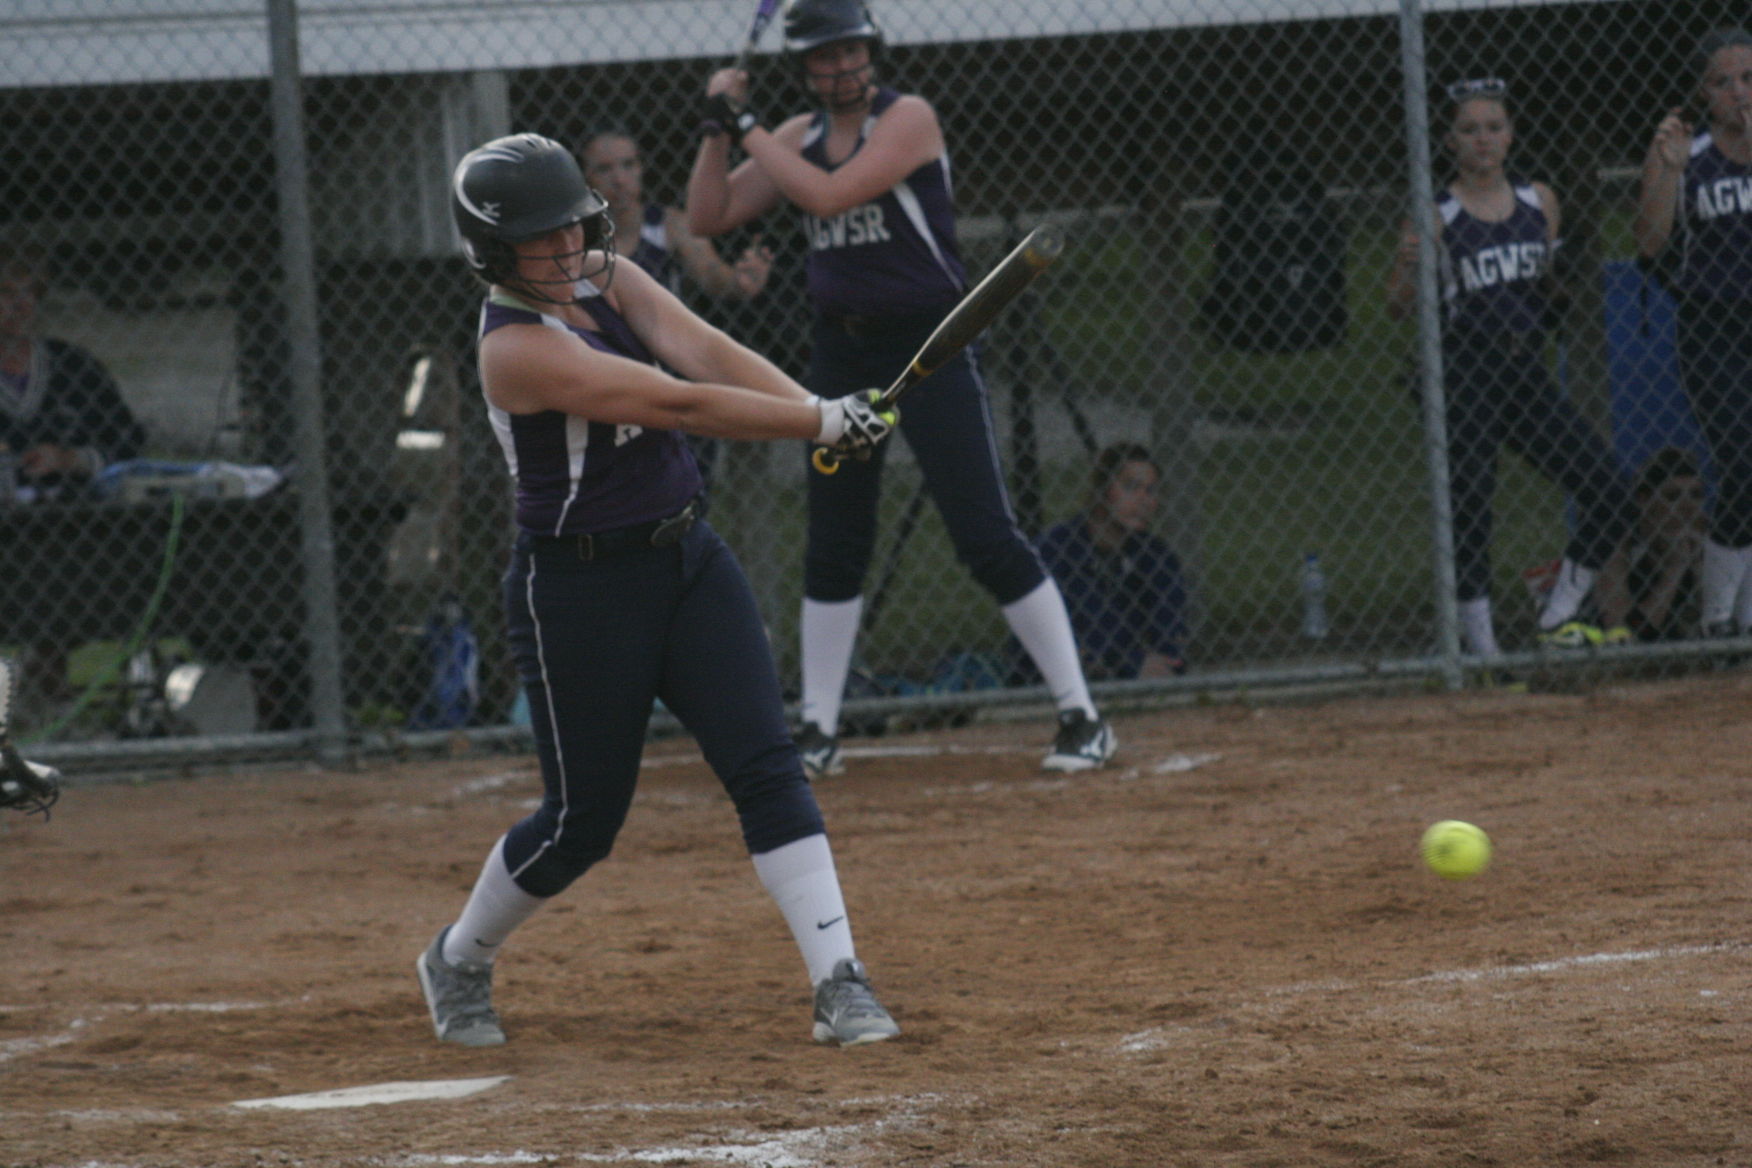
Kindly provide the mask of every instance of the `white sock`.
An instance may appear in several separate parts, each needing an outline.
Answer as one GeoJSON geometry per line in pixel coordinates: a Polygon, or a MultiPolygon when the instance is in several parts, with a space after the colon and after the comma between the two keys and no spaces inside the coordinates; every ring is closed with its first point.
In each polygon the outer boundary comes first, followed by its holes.
{"type": "Polygon", "coordinates": [[[1468,651],[1477,656],[1486,657],[1498,655],[1500,651],[1495,638],[1490,597],[1482,597],[1457,602],[1463,640],[1468,651]]]}
{"type": "Polygon", "coordinates": [[[1731,548],[1706,538],[1704,547],[1700,577],[1700,622],[1704,628],[1728,622],[1734,615],[1736,600],[1747,571],[1747,565],[1740,549],[1731,548]]]}
{"type": "Polygon", "coordinates": [[[546,898],[533,896],[516,885],[503,858],[503,838],[491,850],[461,915],[446,936],[442,955],[447,962],[491,963],[505,939],[544,903],[546,898]]]}
{"type": "Polygon", "coordinates": [[[1055,581],[1049,575],[1037,588],[1001,609],[1004,618],[1035,664],[1052,693],[1055,706],[1060,710],[1082,708],[1092,719],[1098,717],[1082,668],[1074,635],[1062,595],[1055,581]]]}
{"type": "Polygon", "coordinates": [[[1741,578],[1734,605],[1734,618],[1739,631],[1743,633],[1752,633],[1752,546],[1736,549],[1741,559],[1741,578]]]}
{"type": "Polygon", "coordinates": [[[1596,570],[1585,568],[1566,557],[1561,562],[1557,578],[1539,616],[1538,624],[1540,631],[1551,631],[1574,618],[1593,587],[1597,576],[1596,570]]]}
{"type": "Polygon", "coordinates": [[[759,879],[784,916],[803,957],[812,987],[830,976],[837,961],[855,956],[849,923],[827,836],[818,833],[751,857],[759,879]]]}
{"type": "Polygon", "coordinates": [[[801,611],[800,634],[802,655],[801,716],[803,722],[816,724],[829,736],[836,735],[843,695],[860,624],[864,600],[859,596],[847,601],[827,602],[804,598],[801,611]]]}

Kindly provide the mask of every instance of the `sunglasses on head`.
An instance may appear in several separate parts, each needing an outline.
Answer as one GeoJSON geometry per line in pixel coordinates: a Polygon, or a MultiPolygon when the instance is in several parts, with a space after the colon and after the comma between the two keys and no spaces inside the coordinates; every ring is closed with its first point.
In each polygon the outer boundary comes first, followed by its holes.
{"type": "Polygon", "coordinates": [[[1473,98],[1504,98],[1507,94],[1506,82],[1498,78],[1481,78],[1456,81],[1448,85],[1446,91],[1449,98],[1456,103],[1473,98]]]}

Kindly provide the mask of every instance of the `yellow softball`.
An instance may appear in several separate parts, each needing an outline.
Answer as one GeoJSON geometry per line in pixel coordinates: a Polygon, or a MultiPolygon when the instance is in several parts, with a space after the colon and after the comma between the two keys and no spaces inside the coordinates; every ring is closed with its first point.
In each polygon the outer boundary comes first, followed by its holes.
{"type": "Polygon", "coordinates": [[[1486,833],[1473,824],[1456,820],[1443,820],[1430,825],[1422,835],[1421,848],[1423,859],[1432,872],[1445,879],[1458,880],[1476,876],[1486,868],[1492,856],[1492,844],[1486,833]]]}

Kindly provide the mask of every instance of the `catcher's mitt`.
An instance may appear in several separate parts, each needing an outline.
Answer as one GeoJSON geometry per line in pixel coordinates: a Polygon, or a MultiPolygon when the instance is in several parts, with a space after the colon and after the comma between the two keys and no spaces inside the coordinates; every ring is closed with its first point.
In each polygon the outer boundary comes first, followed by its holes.
{"type": "Polygon", "coordinates": [[[29,813],[41,813],[48,819],[49,810],[60,796],[60,772],[53,767],[29,761],[21,757],[9,742],[0,742],[0,808],[20,810],[29,813]]]}

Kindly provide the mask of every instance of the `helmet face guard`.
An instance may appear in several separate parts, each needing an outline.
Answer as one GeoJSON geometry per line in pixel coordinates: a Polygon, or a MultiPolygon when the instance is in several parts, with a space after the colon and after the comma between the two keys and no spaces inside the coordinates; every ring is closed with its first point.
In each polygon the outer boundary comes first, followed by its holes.
{"type": "Polygon", "coordinates": [[[451,184],[453,217],[462,240],[463,256],[476,275],[489,284],[504,284],[546,303],[569,304],[577,300],[576,283],[612,272],[615,257],[612,220],[602,197],[589,187],[574,156],[555,140],[526,133],[499,138],[470,152],[456,165],[451,184]],[[552,254],[555,277],[537,280],[519,276],[516,245],[574,224],[583,224],[583,244],[579,250],[552,254]],[[567,275],[568,262],[589,251],[601,250],[605,259],[596,269],[567,275]]]}

